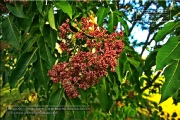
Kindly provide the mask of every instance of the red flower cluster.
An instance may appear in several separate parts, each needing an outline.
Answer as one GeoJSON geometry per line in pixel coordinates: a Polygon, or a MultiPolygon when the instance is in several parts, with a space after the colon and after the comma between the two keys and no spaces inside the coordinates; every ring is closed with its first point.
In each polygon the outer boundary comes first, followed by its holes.
{"type": "Polygon", "coordinates": [[[108,74],[107,71],[108,67],[113,73],[115,70],[115,66],[117,66],[117,57],[118,59],[120,53],[123,51],[124,45],[121,39],[123,35],[123,32],[107,34],[107,32],[105,29],[98,27],[98,25],[91,22],[90,18],[82,18],[80,23],[76,23],[78,28],[80,28],[78,32],[75,32],[71,30],[68,23],[69,22],[68,20],[59,27],[60,31],[60,37],[66,41],[62,43],[61,41],[60,46],[63,51],[67,51],[69,53],[74,53],[68,62],[61,62],[53,66],[52,70],[47,71],[49,76],[50,76],[52,81],[56,83],[61,82],[66,92],[68,97],[72,98],[76,98],[79,95],[78,88],[85,90],[91,86],[92,86],[98,83],[100,78],[108,74]],[[76,47],[72,47],[71,41],[68,36],[73,34],[75,37],[76,41],[84,41],[79,43],[83,43],[85,44],[75,45],[76,47]],[[84,46],[87,48],[85,52],[82,46],[84,46]],[[78,52],[77,49],[77,45],[78,47],[78,52]]]}

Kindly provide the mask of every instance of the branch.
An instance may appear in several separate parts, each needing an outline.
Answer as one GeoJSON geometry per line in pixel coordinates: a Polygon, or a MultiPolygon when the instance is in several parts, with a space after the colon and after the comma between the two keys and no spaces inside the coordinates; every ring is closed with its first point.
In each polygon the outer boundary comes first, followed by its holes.
{"type": "MultiPolygon", "coordinates": [[[[147,37],[146,41],[143,47],[140,55],[142,56],[143,52],[144,52],[146,47],[148,46],[146,45],[150,45],[150,43],[155,39],[153,38],[157,35],[155,33],[153,37],[149,42],[148,42],[150,35],[151,34],[156,30],[160,27],[159,26],[163,25],[164,23],[164,22],[160,22],[160,23],[154,26],[155,27],[150,27],[148,36],[147,37]]],[[[162,16],[163,18],[162,21],[166,18],[164,18],[163,15],[162,13],[159,17],[160,19],[162,16]]],[[[156,10],[157,10],[157,9],[156,8],[156,10]]]]}
{"type": "Polygon", "coordinates": [[[163,70],[159,70],[158,72],[154,77],[149,83],[149,84],[141,89],[142,94],[146,89],[147,89],[152,86],[155,81],[159,76],[162,71],[163,70]]]}
{"type": "Polygon", "coordinates": [[[150,43],[154,40],[154,36],[155,37],[157,33],[154,34],[153,38],[149,41],[148,41],[151,34],[157,29],[158,29],[159,26],[165,23],[161,22],[152,28],[150,26],[148,37],[147,35],[146,43],[145,41],[143,48],[142,46],[142,50],[140,55],[142,56],[143,53],[148,45],[150,45],[150,43]]]}
{"type": "MultiPolygon", "coordinates": [[[[141,55],[140,53],[141,57],[146,48],[152,41],[154,39],[151,39],[151,42],[148,42],[149,38],[151,34],[151,32],[149,32],[147,38],[146,37],[146,42],[145,42],[143,47],[142,48],[141,55]]],[[[150,30],[149,29],[149,31],[150,31],[150,30]]]]}
{"type": "MultiPolygon", "coordinates": [[[[140,20],[144,14],[145,14],[147,9],[148,9],[152,2],[153,1],[149,2],[148,2],[146,6],[145,6],[143,11],[141,15],[137,18],[134,20],[136,21],[140,20]]],[[[136,22],[133,22],[132,26],[129,31],[129,36],[135,26],[136,24],[136,22]]]]}

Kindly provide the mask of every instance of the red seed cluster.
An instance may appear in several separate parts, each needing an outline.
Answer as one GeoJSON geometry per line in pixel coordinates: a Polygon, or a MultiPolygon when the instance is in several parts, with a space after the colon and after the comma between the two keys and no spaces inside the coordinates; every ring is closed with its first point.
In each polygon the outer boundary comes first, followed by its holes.
{"type": "Polygon", "coordinates": [[[68,20],[59,27],[60,32],[59,36],[65,41],[61,41],[60,43],[60,47],[62,51],[67,51],[69,55],[70,54],[72,55],[69,60],[70,61],[65,62],[61,62],[53,66],[52,70],[47,71],[49,76],[50,76],[52,81],[56,83],[61,82],[69,98],[76,98],[79,94],[78,89],[82,89],[85,90],[90,87],[98,83],[100,79],[104,76],[108,74],[107,69],[109,68],[113,73],[115,70],[115,66],[117,66],[117,59],[122,51],[123,51],[124,45],[121,39],[123,35],[123,32],[117,32],[119,33],[114,32],[108,35],[106,30],[93,23],[90,18],[83,18],[82,17],[81,22],[76,22],[77,26],[78,32],[75,32],[70,29],[69,21],[68,20]],[[72,39],[76,39],[76,44],[70,40],[72,39]],[[70,35],[76,37],[74,38],[69,38],[70,35]],[[87,48],[88,49],[83,49],[83,48],[87,48]]]}

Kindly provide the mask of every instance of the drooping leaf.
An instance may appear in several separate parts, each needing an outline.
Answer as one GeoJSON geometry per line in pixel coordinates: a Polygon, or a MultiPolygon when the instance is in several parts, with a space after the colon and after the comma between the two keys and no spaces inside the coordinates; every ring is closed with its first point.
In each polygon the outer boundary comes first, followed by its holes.
{"type": "MultiPolygon", "coordinates": [[[[59,110],[55,116],[55,120],[65,119],[63,120],[67,119],[65,118],[66,116],[66,113],[65,115],[66,111],[59,110]]],[[[61,101],[60,105],[62,106],[62,107],[66,105],[66,100],[63,98],[61,101]]]]}
{"type": "Polygon", "coordinates": [[[115,68],[118,78],[119,81],[122,81],[124,76],[123,69],[125,68],[123,67],[124,65],[122,62],[121,57],[117,59],[118,63],[118,66],[116,67],[115,68]]]}
{"type": "Polygon", "coordinates": [[[176,106],[180,101],[180,87],[173,96],[172,99],[173,97],[173,102],[176,106]]]}
{"type": "Polygon", "coordinates": [[[14,6],[8,3],[7,2],[6,6],[11,13],[16,16],[21,18],[25,18],[26,17],[23,12],[23,6],[20,4],[14,4],[14,6]]]}
{"type": "Polygon", "coordinates": [[[46,25],[42,28],[43,30],[43,34],[45,42],[46,42],[51,49],[51,53],[53,53],[55,49],[55,45],[57,40],[57,32],[55,30],[51,29],[50,28],[50,27],[46,25]]]}
{"type": "Polygon", "coordinates": [[[38,35],[34,35],[36,36],[29,35],[25,43],[23,44],[22,49],[23,53],[31,51],[33,47],[32,47],[35,42],[37,41],[40,36],[38,35]]]}
{"type": "Polygon", "coordinates": [[[150,53],[147,57],[145,61],[145,65],[142,67],[146,70],[150,70],[152,66],[154,66],[156,63],[156,59],[157,51],[154,51],[150,53]]]}
{"type": "Polygon", "coordinates": [[[63,12],[68,14],[71,19],[72,19],[72,8],[69,3],[70,2],[64,1],[60,1],[56,3],[55,6],[63,11],[63,12]]]}
{"type": "Polygon", "coordinates": [[[107,17],[108,13],[110,12],[110,8],[100,7],[97,12],[96,14],[98,18],[97,21],[98,25],[101,26],[103,22],[105,17],[107,17]]]}
{"type": "Polygon", "coordinates": [[[164,72],[165,80],[165,81],[162,87],[161,92],[162,96],[161,97],[160,103],[168,99],[168,98],[173,96],[179,88],[180,82],[180,77],[179,73],[180,69],[180,60],[174,60],[172,64],[167,67],[164,72]]]}
{"type": "Polygon", "coordinates": [[[130,63],[136,68],[138,68],[140,64],[141,63],[133,58],[128,57],[127,59],[129,63],[130,63]]]}
{"type": "Polygon", "coordinates": [[[27,89],[27,84],[24,82],[20,84],[19,88],[19,92],[20,94],[24,92],[23,91],[27,89]]]}
{"type": "Polygon", "coordinates": [[[55,114],[50,114],[46,117],[48,117],[48,120],[57,120],[57,114],[58,116],[57,112],[60,111],[61,114],[62,110],[58,110],[58,109],[56,110],[53,108],[59,108],[60,109],[61,108],[66,105],[61,105],[61,102],[63,98],[64,90],[65,89],[59,89],[51,95],[48,102],[48,108],[52,108],[52,111],[51,109],[47,111],[54,113],[57,113],[55,114]]]}
{"type": "Polygon", "coordinates": [[[2,30],[3,38],[10,44],[14,47],[18,49],[20,49],[20,41],[21,37],[20,33],[18,29],[13,23],[13,17],[11,16],[7,17],[2,23],[2,30]]]}
{"type": "Polygon", "coordinates": [[[18,61],[15,69],[13,70],[9,80],[10,87],[13,88],[14,88],[16,84],[24,75],[26,71],[26,69],[30,63],[31,63],[35,62],[37,58],[36,54],[37,48],[32,52],[30,52],[22,54],[18,61]]]}
{"type": "Polygon", "coordinates": [[[32,22],[33,22],[34,16],[33,15],[28,18],[19,19],[19,21],[18,21],[20,26],[24,29],[26,29],[26,28],[31,26],[32,22]]]}
{"type": "Polygon", "coordinates": [[[118,80],[115,78],[113,82],[113,90],[115,93],[115,99],[117,99],[119,97],[120,93],[119,85],[117,84],[118,80]]]}
{"type": "Polygon", "coordinates": [[[28,32],[30,32],[26,29],[29,29],[31,25],[32,24],[35,17],[35,12],[34,8],[35,10],[33,2],[31,2],[27,5],[29,6],[24,7],[23,11],[24,9],[24,14],[26,14],[26,17],[25,18],[21,18],[17,20],[18,24],[25,30],[28,32]]]}
{"type": "Polygon", "coordinates": [[[117,27],[118,21],[118,19],[115,13],[112,12],[109,16],[108,29],[109,32],[112,32],[116,29],[113,28],[117,27]]]}
{"type": "Polygon", "coordinates": [[[115,9],[117,10],[113,11],[114,13],[118,15],[118,17],[125,18],[127,21],[128,19],[128,17],[123,13],[125,12],[115,9]]]}
{"type": "Polygon", "coordinates": [[[8,75],[8,71],[5,71],[2,76],[2,80],[3,80],[2,84],[2,88],[8,83],[9,83],[8,75]]]}
{"type": "MultiPolygon", "coordinates": [[[[67,100],[69,104],[70,105],[66,107],[74,107],[74,109],[79,109],[84,107],[85,108],[89,106],[83,104],[81,99],[77,97],[78,98],[70,99],[68,98],[67,100]]],[[[78,119],[83,120],[85,115],[85,111],[87,110],[73,110],[71,116],[70,114],[71,119],[78,119]]]]}
{"type": "Polygon", "coordinates": [[[39,0],[35,2],[37,3],[36,4],[38,9],[40,13],[42,13],[42,9],[44,4],[44,0],[39,0]]]}
{"type": "Polygon", "coordinates": [[[124,31],[128,36],[129,32],[129,28],[127,23],[122,17],[118,17],[118,20],[124,28],[124,31]]]}
{"type": "Polygon", "coordinates": [[[55,58],[53,54],[51,54],[49,46],[48,47],[47,43],[45,43],[43,38],[42,37],[38,40],[38,44],[40,51],[40,55],[43,60],[45,60],[46,65],[48,69],[51,69],[55,62],[55,58]]]}
{"type": "Polygon", "coordinates": [[[39,18],[36,16],[34,19],[32,24],[31,25],[31,26],[29,30],[29,34],[33,35],[34,33],[34,35],[37,34],[37,31],[39,35],[40,31],[39,33],[39,27],[40,25],[38,21],[39,18]]]}
{"type": "Polygon", "coordinates": [[[45,61],[40,58],[40,55],[38,55],[38,60],[34,63],[34,67],[35,71],[36,80],[38,80],[38,84],[39,82],[41,86],[42,85],[46,90],[47,88],[47,84],[49,80],[49,76],[47,75],[48,71],[48,69],[47,69],[45,61]]]}
{"type": "Polygon", "coordinates": [[[53,7],[51,6],[48,12],[48,20],[50,25],[52,29],[57,30],[55,25],[54,12],[53,7]]]}
{"type": "MultiPolygon", "coordinates": [[[[45,17],[43,15],[39,15],[39,20],[38,18],[39,22],[39,27],[43,27],[45,24],[45,17]]],[[[49,27],[49,29],[50,29],[50,28],[49,27]]],[[[42,31],[41,30],[41,32],[42,32],[42,31]]]]}
{"type": "Polygon", "coordinates": [[[108,84],[105,77],[104,76],[101,80],[101,83],[99,89],[98,87],[99,94],[98,99],[99,97],[100,104],[102,109],[107,112],[109,111],[113,103],[112,99],[108,94],[109,91],[108,84]]]}
{"type": "Polygon", "coordinates": [[[176,29],[176,27],[180,25],[180,21],[176,22],[169,22],[166,24],[164,26],[161,30],[159,30],[155,37],[155,41],[158,42],[162,40],[166,37],[166,35],[172,32],[176,29]]]}
{"type": "Polygon", "coordinates": [[[25,73],[24,78],[24,83],[26,83],[28,89],[30,90],[34,89],[33,83],[34,79],[34,69],[30,69],[25,73]]]}
{"type": "Polygon", "coordinates": [[[159,49],[156,57],[156,66],[157,64],[156,70],[159,70],[166,66],[166,65],[170,64],[172,60],[180,59],[179,52],[180,54],[180,41],[179,43],[180,38],[176,37],[177,36],[173,36],[171,37],[170,37],[166,44],[163,45],[162,48],[159,49]]]}
{"type": "Polygon", "coordinates": [[[157,51],[154,51],[150,53],[147,57],[145,61],[145,63],[143,67],[143,69],[146,75],[149,76],[153,73],[152,72],[151,70],[154,65],[156,65],[156,59],[157,51]]]}

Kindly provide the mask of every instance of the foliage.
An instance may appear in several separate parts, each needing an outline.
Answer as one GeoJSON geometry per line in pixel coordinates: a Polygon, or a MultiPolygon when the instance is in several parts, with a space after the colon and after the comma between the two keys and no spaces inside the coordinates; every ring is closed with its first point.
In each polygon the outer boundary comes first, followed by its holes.
{"type": "MultiPolygon", "coordinates": [[[[133,8],[138,3],[134,2],[128,4],[115,1],[86,1],[82,2],[74,1],[48,1],[47,5],[44,1],[5,1],[0,2],[1,10],[1,52],[1,64],[2,88],[8,84],[11,91],[18,88],[20,93],[26,90],[35,91],[37,95],[36,97],[30,97],[29,100],[37,99],[37,108],[42,108],[47,116],[46,119],[54,120],[63,119],[124,119],[139,118],[143,117],[142,113],[137,110],[145,108],[150,111],[149,119],[160,119],[156,111],[151,111],[151,108],[157,108],[157,104],[149,101],[143,97],[145,91],[151,87],[161,87],[161,85],[155,86],[154,81],[164,74],[165,81],[162,85],[161,94],[161,103],[172,96],[175,104],[179,102],[180,77],[178,73],[180,66],[179,62],[180,58],[179,56],[180,48],[179,44],[180,40],[179,32],[180,22],[178,18],[179,10],[178,2],[173,3],[171,21],[163,22],[146,22],[138,23],[137,21],[145,19],[142,17],[154,1],[148,1],[144,3],[140,2],[138,4],[142,6],[144,11],[140,15],[135,12],[131,13],[133,8]],[[125,49],[117,54],[121,53],[119,58],[117,57],[115,70],[110,70],[110,66],[106,70],[107,74],[103,74],[100,78],[97,84],[86,89],[79,89],[79,95],[74,98],[69,98],[61,82],[54,83],[48,74],[48,70],[50,70],[58,63],[70,62],[73,55],[67,52],[61,45],[62,41],[70,42],[70,48],[76,47],[86,52],[88,52],[88,47],[81,48],[85,43],[78,38],[72,35],[82,29],[77,23],[83,18],[90,18],[91,22],[98,25],[98,30],[102,27],[107,30],[107,34],[109,35],[118,31],[124,31],[124,35],[120,37],[115,36],[122,41],[125,49]],[[143,48],[140,54],[133,49],[137,44],[132,45],[130,39],[132,30],[136,24],[141,25],[143,29],[148,29],[149,33],[146,40],[143,44],[143,48]],[[69,19],[69,26],[73,33],[69,39],[64,39],[61,35],[64,31],[59,27],[69,19]],[[155,45],[145,60],[142,59],[142,54],[154,39],[155,45]],[[169,38],[163,46],[159,43],[165,39],[169,38]],[[157,73],[153,73],[152,68],[155,65],[157,73]],[[128,26],[128,22],[132,23],[131,27],[128,26]],[[127,17],[132,13],[132,18],[127,17]],[[150,27],[146,27],[147,23],[150,27]],[[149,38],[152,34],[152,39],[149,38]]],[[[31,120],[31,115],[20,114],[18,115],[13,114],[10,116],[6,114],[12,110],[6,112],[2,118],[7,119],[18,119],[26,117],[31,120]]],[[[164,10],[170,10],[163,1],[158,1],[158,7],[163,7],[164,10]]],[[[160,13],[158,16],[153,16],[152,19],[157,20],[162,17],[165,21],[169,18],[160,13]]],[[[88,33],[80,32],[92,42],[94,38],[88,33]]],[[[16,100],[14,108],[19,107],[24,107],[24,102],[18,103],[16,100]]],[[[30,107],[34,107],[31,102],[27,104],[30,107]]],[[[96,29],[91,28],[92,31],[96,29]]],[[[98,40],[104,39],[103,37],[98,40]]]]}

